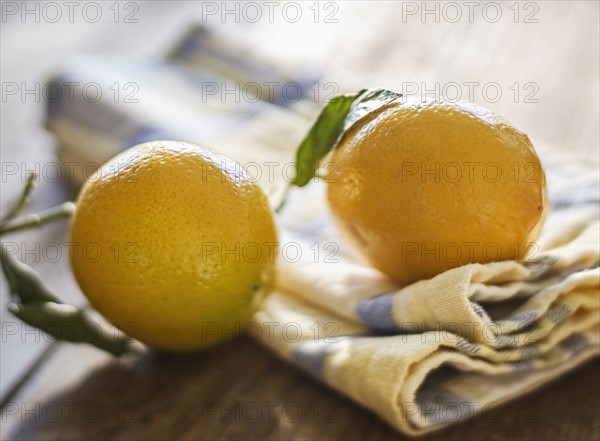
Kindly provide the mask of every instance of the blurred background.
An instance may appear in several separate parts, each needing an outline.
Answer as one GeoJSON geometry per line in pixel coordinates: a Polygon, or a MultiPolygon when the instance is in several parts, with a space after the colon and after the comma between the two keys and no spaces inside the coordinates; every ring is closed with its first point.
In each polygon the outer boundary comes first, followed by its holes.
{"type": "MultiPolygon", "coordinates": [[[[242,162],[291,159],[296,146],[324,103],[335,95],[367,87],[383,87],[418,97],[469,100],[494,110],[530,136],[537,149],[563,152],[566,161],[586,162],[597,169],[599,160],[600,79],[600,3],[593,1],[457,2],[364,1],[278,2],[125,1],[121,2],[2,2],[0,75],[2,86],[0,141],[2,169],[1,209],[4,214],[21,191],[28,171],[38,172],[38,183],[29,210],[38,211],[74,197],[78,185],[93,168],[120,150],[141,141],[167,137],[198,142],[226,152],[242,162]]],[[[17,328],[16,320],[1,309],[2,326],[0,399],[16,396],[36,370],[58,362],[65,348],[17,328]]],[[[67,301],[80,305],[84,302],[69,271],[65,247],[65,224],[61,223],[9,237],[19,257],[39,271],[48,285],[67,301]],[[47,245],[58,243],[61,254],[47,245]]],[[[66,368],[74,379],[106,359],[84,350],[84,356],[66,368]]],[[[1,304],[7,300],[6,282],[2,279],[1,304]]]]}

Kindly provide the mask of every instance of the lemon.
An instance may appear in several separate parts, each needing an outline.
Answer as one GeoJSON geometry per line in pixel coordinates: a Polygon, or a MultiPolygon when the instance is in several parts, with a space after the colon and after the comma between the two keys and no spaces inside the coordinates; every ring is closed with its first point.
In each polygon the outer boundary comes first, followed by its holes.
{"type": "Polygon", "coordinates": [[[367,117],[347,132],[333,152],[327,186],[328,199],[333,215],[343,234],[363,258],[373,266],[404,284],[432,277],[448,269],[474,262],[481,263],[511,259],[522,260],[536,249],[535,243],[547,212],[545,175],[529,138],[497,115],[482,107],[467,102],[411,101],[395,100],[367,117]]]}
{"type": "Polygon", "coordinates": [[[277,247],[277,238],[272,212],[263,191],[246,176],[239,164],[211,150],[194,145],[171,141],[158,141],[139,145],[126,150],[101,167],[86,183],[78,196],[77,207],[70,229],[72,267],[78,283],[93,306],[118,328],[148,345],[167,350],[192,350],[211,345],[235,335],[248,323],[270,286],[277,247]]]}

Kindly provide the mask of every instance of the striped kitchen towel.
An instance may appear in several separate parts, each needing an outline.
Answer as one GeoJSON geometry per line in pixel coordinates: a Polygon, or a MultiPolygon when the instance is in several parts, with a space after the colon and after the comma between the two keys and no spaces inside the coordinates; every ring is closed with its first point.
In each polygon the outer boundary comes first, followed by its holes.
{"type": "MultiPolygon", "coordinates": [[[[281,250],[275,291],[256,315],[261,341],[285,358],[370,409],[406,434],[419,434],[465,420],[482,411],[537,388],[600,353],[599,184],[598,170],[574,163],[546,148],[537,148],[547,174],[552,209],[538,243],[540,249],[525,264],[510,261],[467,265],[407,286],[399,286],[380,273],[354,260],[339,238],[327,210],[322,183],[290,192],[290,200],[279,218],[281,250]]],[[[80,173],[74,175],[77,183],[81,183],[90,164],[100,164],[122,149],[143,141],[170,138],[207,145],[226,153],[243,164],[280,164],[274,176],[266,173],[258,179],[270,195],[282,185],[282,164],[293,162],[294,150],[319,110],[311,103],[282,104],[275,99],[223,100],[221,94],[206,94],[206,84],[226,82],[232,89],[238,78],[265,80],[270,74],[288,82],[289,74],[234,64],[241,57],[223,55],[205,34],[192,31],[164,60],[123,62],[82,59],[72,61],[54,81],[87,84],[94,81],[105,91],[116,84],[134,94],[127,99],[91,101],[79,92],[48,104],[47,128],[56,136],[62,161],[80,165],[80,173]]],[[[310,75],[297,81],[306,85],[310,75]]]]}
{"type": "Polygon", "coordinates": [[[568,185],[581,185],[571,200],[551,190],[561,203],[551,213],[538,243],[540,250],[524,264],[511,261],[468,265],[447,271],[433,278],[400,287],[377,271],[354,261],[344,254],[325,208],[319,209],[313,201],[325,198],[322,189],[298,192],[289,203],[290,212],[282,215],[284,244],[292,251],[283,254],[279,262],[276,291],[255,318],[262,328],[260,338],[284,357],[304,368],[318,378],[376,412],[396,428],[408,434],[419,434],[464,420],[542,385],[600,353],[600,291],[598,197],[599,182],[595,172],[582,173],[568,185]],[[297,211],[313,205],[310,216],[301,217],[297,211]]]}
{"type": "MultiPolygon", "coordinates": [[[[293,149],[299,142],[320,109],[319,104],[307,98],[317,78],[314,69],[292,80],[288,69],[276,67],[261,60],[252,61],[252,50],[236,48],[227,36],[195,25],[178,44],[161,59],[114,60],[80,57],[68,62],[59,74],[49,80],[49,90],[60,92],[48,96],[46,126],[57,138],[59,158],[77,187],[81,185],[98,167],[120,151],[135,144],[158,139],[174,139],[215,147],[243,164],[275,162],[286,165],[293,160],[293,149]],[[296,94],[285,99],[281,94],[292,84],[296,94]],[[255,84],[269,86],[271,93],[258,93],[255,84]]],[[[267,190],[275,183],[268,172],[255,177],[267,190]]]]}

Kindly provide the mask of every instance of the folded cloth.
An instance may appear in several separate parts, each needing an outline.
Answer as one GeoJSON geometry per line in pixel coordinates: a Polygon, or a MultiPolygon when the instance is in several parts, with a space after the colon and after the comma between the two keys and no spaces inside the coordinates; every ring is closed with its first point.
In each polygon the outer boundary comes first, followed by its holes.
{"type": "MultiPolygon", "coordinates": [[[[339,259],[315,255],[314,250],[334,247],[337,242],[326,209],[313,206],[310,218],[302,218],[296,211],[282,217],[284,243],[298,249],[284,253],[279,263],[276,291],[255,318],[261,326],[260,339],[280,354],[378,414],[399,430],[409,434],[419,434],[464,420],[542,385],[600,352],[600,255],[598,209],[598,178],[595,186],[586,184],[593,175],[580,170],[578,177],[573,177],[566,185],[581,185],[570,202],[564,189],[550,192],[553,200],[560,194],[560,203],[551,213],[534,255],[525,263],[511,261],[466,265],[404,287],[398,286],[380,273],[347,257],[339,259]]],[[[302,189],[304,200],[288,202],[290,206],[306,207],[323,196],[316,185],[313,191],[302,189]]],[[[548,175],[560,173],[561,163],[548,168],[548,175]]]]}
{"type": "MultiPolygon", "coordinates": [[[[186,35],[164,58],[131,60],[79,57],[69,61],[48,83],[61,92],[47,99],[46,127],[57,137],[59,156],[66,169],[65,174],[78,187],[102,164],[119,152],[133,145],[152,140],[173,139],[215,147],[242,163],[262,164],[276,161],[281,165],[293,160],[293,148],[300,140],[311,123],[313,114],[320,110],[317,104],[306,99],[309,86],[317,80],[313,70],[300,73],[290,82],[289,70],[248,61],[253,54],[246,47],[244,56],[239,48],[226,46],[228,36],[194,25],[186,35]],[[290,83],[302,89],[297,98],[286,101],[280,95],[290,83]],[[252,94],[254,84],[270,86],[274,93],[252,94]]],[[[269,172],[255,177],[265,188],[274,182],[269,172]]],[[[246,170],[251,173],[257,169],[253,166],[246,170]]]]}
{"type": "MultiPolygon", "coordinates": [[[[550,150],[538,149],[547,174],[552,208],[534,254],[525,264],[511,261],[468,265],[407,286],[399,286],[380,273],[356,261],[338,237],[327,210],[322,184],[313,184],[291,193],[289,201],[279,220],[281,238],[276,289],[255,317],[261,341],[285,358],[372,410],[404,433],[418,434],[466,419],[548,382],[600,352],[599,329],[600,319],[598,205],[600,199],[598,170],[574,163],[550,150]]],[[[214,64],[221,69],[230,57],[210,56],[210,70],[203,70],[202,61],[207,44],[197,44],[198,33],[188,36],[194,44],[183,42],[166,60],[122,63],[83,59],[70,63],[56,80],[78,84],[97,83],[107,90],[111,85],[133,83],[137,102],[73,100],[62,99],[49,105],[48,128],[57,136],[63,161],[77,162],[83,171],[88,163],[100,163],[126,147],[149,139],[172,138],[213,146],[241,162],[280,165],[274,176],[266,172],[259,181],[265,188],[282,182],[281,167],[293,159],[293,150],[312,121],[302,114],[309,106],[282,106],[264,101],[231,103],[202,93],[202,84],[222,81],[215,74],[214,64]]]]}

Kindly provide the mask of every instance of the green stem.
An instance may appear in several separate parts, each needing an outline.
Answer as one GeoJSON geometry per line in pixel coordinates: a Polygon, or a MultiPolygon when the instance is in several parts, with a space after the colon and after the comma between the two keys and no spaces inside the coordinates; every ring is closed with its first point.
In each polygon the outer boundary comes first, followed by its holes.
{"type": "Polygon", "coordinates": [[[29,195],[34,187],[36,175],[34,172],[28,175],[25,187],[19,199],[7,215],[2,219],[2,223],[6,222],[14,218],[22,210],[29,200],[29,195]]]}
{"type": "Polygon", "coordinates": [[[43,225],[62,218],[70,217],[75,212],[75,204],[72,202],[66,202],[59,205],[55,206],[36,214],[27,215],[9,222],[4,222],[0,223],[0,236],[6,234],[37,226],[43,225]]]}
{"type": "Polygon", "coordinates": [[[287,181],[284,191],[278,204],[273,211],[277,214],[279,214],[285,206],[289,192],[293,184],[287,181]]]}

